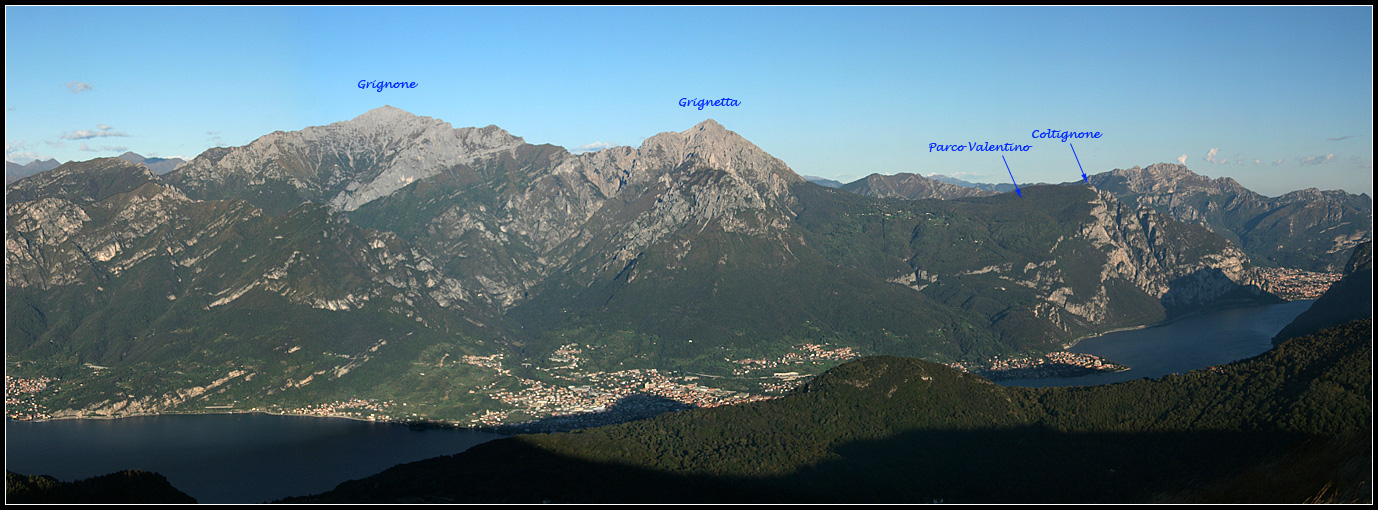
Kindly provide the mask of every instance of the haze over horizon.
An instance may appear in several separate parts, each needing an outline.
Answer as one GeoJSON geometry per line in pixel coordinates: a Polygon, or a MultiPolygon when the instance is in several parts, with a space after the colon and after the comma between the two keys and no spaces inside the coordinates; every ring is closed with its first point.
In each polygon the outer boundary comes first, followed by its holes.
{"type": "Polygon", "coordinates": [[[35,159],[84,160],[132,151],[147,157],[193,158],[211,147],[244,145],[263,135],[348,120],[385,104],[462,127],[495,125],[534,144],[551,143],[575,152],[639,143],[660,132],[682,131],[710,117],[759,146],[801,174],[849,182],[873,173],[943,174],[975,182],[1008,183],[1003,153],[1017,182],[1069,182],[1081,177],[1067,142],[1030,137],[1033,130],[1099,131],[1103,138],[1071,140],[1086,174],[1169,161],[1211,178],[1229,177],[1269,197],[1309,187],[1372,194],[1372,9],[1363,7],[1143,8],[876,7],[872,8],[316,8],[6,7],[6,160],[22,164],[35,159]],[[986,143],[1030,143],[1030,152],[928,152],[928,144],[986,143]],[[739,106],[681,107],[680,99],[736,99],[739,106]],[[415,89],[360,89],[359,81],[417,82],[415,89]]]}

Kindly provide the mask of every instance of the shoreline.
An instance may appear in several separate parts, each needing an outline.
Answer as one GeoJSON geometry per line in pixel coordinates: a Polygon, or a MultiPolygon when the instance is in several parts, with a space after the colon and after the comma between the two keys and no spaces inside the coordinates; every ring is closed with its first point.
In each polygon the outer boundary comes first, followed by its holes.
{"type": "Polygon", "coordinates": [[[105,421],[131,418],[179,416],[222,415],[247,414],[260,414],[273,416],[319,418],[324,419],[340,419],[370,423],[404,425],[410,428],[466,430],[499,434],[506,436],[512,435],[500,432],[494,427],[484,426],[476,427],[426,420],[379,420],[336,415],[328,415],[285,413],[254,409],[252,410],[224,410],[216,412],[188,412],[144,413],[114,416],[97,415],[89,416],[66,416],[54,418],[26,420],[16,420],[6,416],[6,421],[37,423],[74,420],[100,420],[105,421]]]}
{"type": "Polygon", "coordinates": [[[1177,316],[1154,324],[1124,327],[1108,330],[1104,332],[1082,336],[1071,341],[1063,346],[1063,350],[1069,349],[1084,340],[1119,332],[1146,329],[1169,325],[1182,320],[1219,311],[1243,308],[1271,306],[1285,305],[1301,301],[1309,301],[1314,302],[1315,300],[1297,299],[1299,300],[1284,300],[1280,303],[1245,303],[1229,304],[1204,310],[1195,311],[1177,316]]]}

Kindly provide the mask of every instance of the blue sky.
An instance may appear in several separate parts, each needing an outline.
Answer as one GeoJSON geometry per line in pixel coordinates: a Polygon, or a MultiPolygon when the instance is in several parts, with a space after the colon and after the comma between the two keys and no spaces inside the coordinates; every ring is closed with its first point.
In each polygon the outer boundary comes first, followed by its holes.
{"type": "Polygon", "coordinates": [[[1268,196],[1308,187],[1372,193],[1372,8],[1014,8],[1008,7],[740,8],[104,8],[6,8],[6,160],[53,157],[65,161],[117,155],[127,149],[148,156],[193,156],[215,145],[243,145],[264,134],[347,120],[385,103],[459,127],[497,125],[531,143],[551,143],[576,151],[594,144],[638,145],[647,137],[712,118],[788,163],[797,173],[849,181],[874,173],[942,173],[988,183],[1010,179],[998,152],[929,153],[927,144],[1022,143],[1035,146],[1029,152],[1005,153],[1017,182],[1066,182],[1080,177],[1068,143],[1032,139],[1032,130],[1101,131],[1103,138],[1072,142],[1087,173],[1179,160],[1203,176],[1230,177],[1268,196]],[[681,98],[737,98],[740,107],[683,108],[677,104],[681,98]],[[416,81],[416,89],[360,90],[359,80],[416,81]]]}

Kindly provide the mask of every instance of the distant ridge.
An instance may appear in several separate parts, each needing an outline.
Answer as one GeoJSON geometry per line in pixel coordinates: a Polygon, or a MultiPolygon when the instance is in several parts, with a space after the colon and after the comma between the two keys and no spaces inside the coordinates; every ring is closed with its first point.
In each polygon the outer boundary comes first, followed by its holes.
{"type": "Polygon", "coordinates": [[[911,173],[902,173],[891,175],[884,175],[876,173],[840,187],[844,190],[861,195],[879,198],[933,199],[946,199],[962,197],[987,196],[997,194],[993,191],[961,186],[942,182],[911,173]]]}
{"type": "Polygon", "coordinates": [[[7,161],[6,164],[6,186],[21,179],[47,171],[60,166],[60,163],[51,158],[46,160],[35,160],[23,165],[7,161]]]}
{"type": "Polygon", "coordinates": [[[186,161],[179,158],[146,158],[134,152],[126,152],[117,157],[133,163],[143,164],[156,174],[161,175],[170,172],[186,161]]]}
{"type": "Polygon", "coordinates": [[[839,188],[845,184],[835,180],[814,176],[801,176],[804,180],[830,188],[839,188]]]}
{"type": "Polygon", "coordinates": [[[927,178],[950,184],[1000,193],[1015,191],[1016,187],[1013,183],[1000,183],[996,184],[986,183],[978,183],[970,182],[957,178],[939,174],[930,174],[927,178]]]}

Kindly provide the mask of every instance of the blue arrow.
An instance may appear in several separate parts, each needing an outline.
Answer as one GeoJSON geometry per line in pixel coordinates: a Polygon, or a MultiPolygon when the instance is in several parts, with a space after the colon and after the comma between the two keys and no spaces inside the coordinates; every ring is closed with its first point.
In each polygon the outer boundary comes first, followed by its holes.
{"type": "Polygon", "coordinates": [[[1010,170],[1008,163],[1004,156],[1002,154],[1002,160],[1007,168],[1007,172],[1009,172],[1011,179],[1014,184],[1016,188],[1016,192],[1018,196],[1022,197],[1022,193],[1016,182],[1015,182],[1011,171],[1010,170]]]}
{"type": "Polygon", "coordinates": [[[1076,155],[1074,147],[1069,142],[1069,147],[1071,147],[1079,167],[1083,180],[1089,184],[1089,182],[1083,168],[1079,161],[1079,157],[1076,155]]]}

